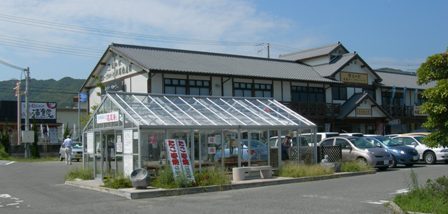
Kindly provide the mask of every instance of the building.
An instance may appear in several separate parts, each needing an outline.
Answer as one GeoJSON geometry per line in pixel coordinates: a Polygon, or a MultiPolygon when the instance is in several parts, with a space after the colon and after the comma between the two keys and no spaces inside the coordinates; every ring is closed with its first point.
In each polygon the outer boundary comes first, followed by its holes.
{"type": "Polygon", "coordinates": [[[229,97],[272,97],[314,122],[320,131],[327,131],[377,133],[405,132],[418,128],[427,116],[420,113],[421,92],[432,85],[420,86],[416,84],[416,75],[412,73],[387,70],[374,70],[356,52],[351,53],[339,42],[328,46],[282,55],[277,59],[269,59],[257,57],[139,46],[111,43],[80,90],[89,93],[88,104],[90,111],[101,102],[101,95],[108,91],[119,91],[137,93],[220,96],[229,97]]]}

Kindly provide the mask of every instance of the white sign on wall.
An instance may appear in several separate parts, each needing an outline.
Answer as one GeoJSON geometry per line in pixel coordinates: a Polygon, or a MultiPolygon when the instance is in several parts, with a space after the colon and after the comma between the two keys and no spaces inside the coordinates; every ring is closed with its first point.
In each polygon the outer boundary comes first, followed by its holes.
{"type": "Polygon", "coordinates": [[[111,113],[98,114],[96,117],[97,121],[95,121],[99,124],[106,123],[115,122],[119,121],[119,112],[109,112],[111,113]]]}
{"type": "Polygon", "coordinates": [[[89,154],[93,154],[94,152],[94,134],[92,131],[91,133],[87,133],[87,153],[89,154]]]}
{"type": "Polygon", "coordinates": [[[133,152],[133,130],[123,130],[123,153],[128,154],[132,154],[133,152]]]}

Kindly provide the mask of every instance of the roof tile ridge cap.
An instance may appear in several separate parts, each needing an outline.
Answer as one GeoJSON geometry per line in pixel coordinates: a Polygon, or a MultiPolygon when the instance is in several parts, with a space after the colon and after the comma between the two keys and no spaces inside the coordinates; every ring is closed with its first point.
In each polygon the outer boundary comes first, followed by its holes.
{"type": "Polygon", "coordinates": [[[299,51],[292,52],[290,53],[282,54],[279,56],[290,56],[295,54],[308,52],[316,50],[321,49],[327,48],[333,46],[337,47],[338,46],[342,44],[339,43],[332,43],[334,44],[330,44],[318,47],[307,49],[299,51]]]}

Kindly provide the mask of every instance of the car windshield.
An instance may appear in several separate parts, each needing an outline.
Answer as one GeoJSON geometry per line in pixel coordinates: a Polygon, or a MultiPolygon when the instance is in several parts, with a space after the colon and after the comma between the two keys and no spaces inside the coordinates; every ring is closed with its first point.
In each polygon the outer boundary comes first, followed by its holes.
{"type": "Polygon", "coordinates": [[[350,142],[351,142],[358,148],[362,149],[373,148],[375,147],[373,143],[370,141],[364,138],[360,137],[358,138],[349,138],[350,142]]]}
{"type": "Polygon", "coordinates": [[[74,145],[73,143],[73,148],[82,148],[82,144],[80,143],[75,143],[74,145]]]}
{"type": "Polygon", "coordinates": [[[405,144],[401,142],[399,142],[389,137],[383,136],[380,137],[376,137],[376,139],[380,140],[382,143],[389,147],[402,146],[405,144]]]}

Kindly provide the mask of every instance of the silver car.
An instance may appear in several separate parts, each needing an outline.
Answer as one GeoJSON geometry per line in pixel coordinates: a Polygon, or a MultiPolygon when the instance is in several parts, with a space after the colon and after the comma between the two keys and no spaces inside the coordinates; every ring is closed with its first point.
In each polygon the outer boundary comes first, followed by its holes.
{"type": "MultiPolygon", "coordinates": [[[[72,160],[75,160],[79,162],[82,158],[83,150],[82,144],[80,143],[73,143],[73,145],[71,157],[72,160]]],[[[62,161],[65,159],[65,148],[63,144],[62,143],[59,152],[59,160],[62,161]]]]}
{"type": "Polygon", "coordinates": [[[340,136],[336,137],[332,137],[325,139],[319,143],[319,146],[341,146],[342,156],[342,161],[352,161],[356,160],[365,162],[372,166],[381,170],[386,170],[392,163],[392,155],[384,148],[380,145],[376,145],[372,142],[363,137],[347,136],[340,136]]]}

